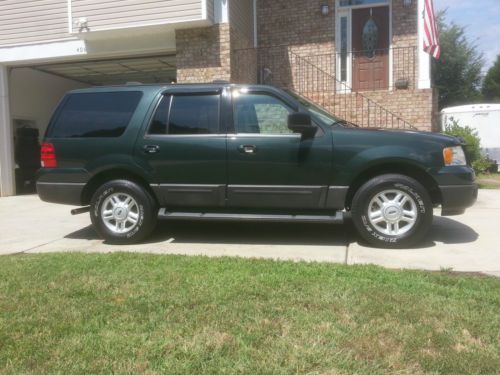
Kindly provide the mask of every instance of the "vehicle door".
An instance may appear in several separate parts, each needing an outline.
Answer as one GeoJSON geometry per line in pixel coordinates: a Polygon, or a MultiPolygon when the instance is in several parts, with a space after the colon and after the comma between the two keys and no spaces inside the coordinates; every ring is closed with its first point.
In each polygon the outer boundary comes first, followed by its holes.
{"type": "Polygon", "coordinates": [[[181,88],[167,90],[159,98],[144,137],[138,141],[136,151],[154,181],[152,186],[160,199],[160,205],[168,207],[221,207],[225,205],[225,191],[227,182],[226,163],[226,126],[221,120],[222,88],[212,88],[196,90],[181,88]]]}
{"type": "Polygon", "coordinates": [[[228,134],[228,178],[227,203],[229,207],[269,209],[313,209],[324,208],[327,194],[329,177],[331,173],[331,163],[332,143],[330,134],[323,132],[319,126],[315,136],[304,138],[301,134],[293,133],[288,127],[288,115],[299,110],[291,102],[271,91],[240,89],[232,89],[233,127],[232,134],[228,134]]]}

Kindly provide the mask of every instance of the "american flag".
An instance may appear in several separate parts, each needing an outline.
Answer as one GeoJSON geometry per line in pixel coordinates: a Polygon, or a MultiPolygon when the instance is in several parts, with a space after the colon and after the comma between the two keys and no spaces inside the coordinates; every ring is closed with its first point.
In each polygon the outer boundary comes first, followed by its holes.
{"type": "Polygon", "coordinates": [[[439,36],[438,31],[437,22],[434,11],[433,0],[425,0],[424,11],[424,50],[431,55],[436,59],[440,58],[441,51],[439,41],[439,36]]]}

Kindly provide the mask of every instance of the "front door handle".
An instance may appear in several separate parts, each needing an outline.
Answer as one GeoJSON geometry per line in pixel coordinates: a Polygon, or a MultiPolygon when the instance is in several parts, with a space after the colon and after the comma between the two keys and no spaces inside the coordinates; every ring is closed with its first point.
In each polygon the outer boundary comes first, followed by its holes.
{"type": "Polygon", "coordinates": [[[143,147],[143,151],[148,154],[154,154],[159,152],[160,148],[160,146],[156,145],[146,145],[143,147]]]}
{"type": "Polygon", "coordinates": [[[256,153],[257,149],[258,148],[254,145],[241,145],[238,147],[238,151],[242,153],[251,154],[252,154],[256,153]]]}

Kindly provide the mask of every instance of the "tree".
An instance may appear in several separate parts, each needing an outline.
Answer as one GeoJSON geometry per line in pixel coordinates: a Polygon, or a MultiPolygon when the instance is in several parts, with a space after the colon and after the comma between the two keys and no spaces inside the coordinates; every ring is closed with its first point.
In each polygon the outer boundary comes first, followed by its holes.
{"type": "Polygon", "coordinates": [[[481,98],[480,86],[481,82],[481,73],[484,63],[482,54],[478,52],[477,47],[467,39],[465,27],[453,23],[447,23],[445,19],[446,11],[442,11],[438,16],[438,26],[440,34],[441,56],[440,60],[433,60],[433,78],[435,85],[439,90],[439,105],[440,109],[445,107],[470,103],[479,101],[481,98]]]}
{"type": "Polygon", "coordinates": [[[498,55],[495,63],[489,70],[484,80],[482,89],[482,93],[485,99],[489,101],[500,101],[500,55],[498,55]]]}

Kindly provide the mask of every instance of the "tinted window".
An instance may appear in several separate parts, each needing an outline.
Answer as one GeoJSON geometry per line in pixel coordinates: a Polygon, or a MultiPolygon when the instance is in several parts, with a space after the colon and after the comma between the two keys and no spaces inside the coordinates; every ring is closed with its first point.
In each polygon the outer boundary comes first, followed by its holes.
{"type": "Polygon", "coordinates": [[[290,134],[294,133],[288,127],[288,115],[293,111],[284,102],[272,96],[264,94],[247,94],[238,92],[233,96],[234,104],[234,120],[237,133],[283,134],[290,134]]]}
{"type": "Polygon", "coordinates": [[[140,100],[142,92],[123,92],[85,93],[70,94],[66,99],[60,112],[51,127],[50,136],[57,138],[90,137],[117,137],[123,134],[140,100]]]}
{"type": "Polygon", "coordinates": [[[149,134],[167,134],[168,115],[170,102],[170,96],[164,96],[161,100],[157,108],[149,129],[149,134]]]}
{"type": "Polygon", "coordinates": [[[178,96],[173,96],[170,111],[167,133],[175,135],[198,134],[215,134],[219,132],[219,95],[180,95],[178,96]]]}

